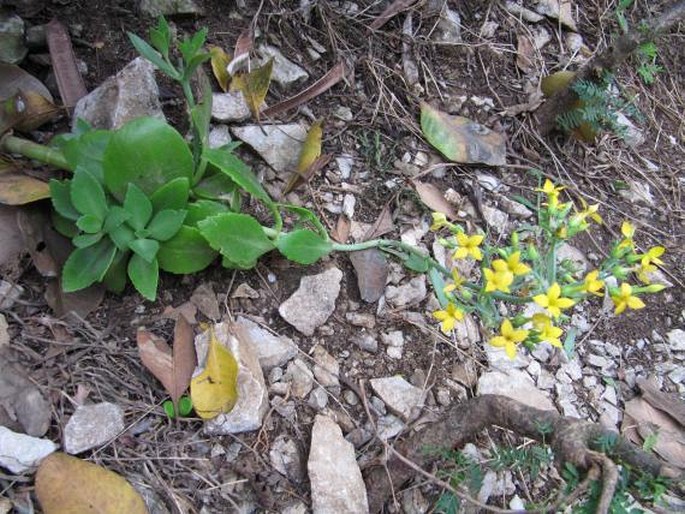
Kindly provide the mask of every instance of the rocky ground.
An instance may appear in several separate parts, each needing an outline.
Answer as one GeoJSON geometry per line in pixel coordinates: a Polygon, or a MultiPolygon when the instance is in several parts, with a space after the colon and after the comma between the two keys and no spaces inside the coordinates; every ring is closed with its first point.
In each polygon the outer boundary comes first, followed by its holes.
{"type": "MultiPolygon", "coordinates": [[[[157,302],[145,302],[132,290],[79,304],[80,316],[63,316],[64,306],[46,294],[46,280],[26,257],[4,275],[0,343],[11,349],[14,372],[3,362],[3,378],[37,397],[27,432],[58,444],[66,451],[119,473],[143,492],[153,512],[363,512],[365,495],[360,472],[385,454],[379,438],[395,444],[457,403],[488,393],[505,395],[531,406],[597,422],[626,434],[648,419],[662,436],[653,448],[662,459],[683,469],[683,427],[648,401],[645,390],[666,392],[674,412],[682,408],[681,396],[685,391],[685,337],[682,172],[685,160],[683,25],[658,40],[658,63],[664,68],[651,86],[644,85],[631,62],[617,70],[618,78],[642,115],[631,123],[625,139],[605,134],[593,145],[557,136],[540,137],[534,112],[540,102],[539,79],[554,70],[579,67],[617,31],[614,1],[573,0],[559,16],[544,9],[548,2],[417,2],[375,30],[368,29],[390,2],[196,2],[201,12],[170,16],[180,34],[208,26],[209,42],[230,50],[241,32],[252,23],[259,57],[277,54],[274,82],[266,102],[272,105],[300,91],[342,61],[350,71],[342,82],[298,108],[256,127],[239,95],[221,93],[215,84],[212,141],[219,146],[232,138],[246,142],[237,153],[252,166],[270,193],[278,199],[297,160],[307,128],[315,119],[325,118],[323,151],[333,157],[321,173],[286,197],[288,201],[315,209],[331,232],[348,241],[359,241],[370,231],[425,249],[444,263],[446,256],[430,229],[430,210],[420,185],[434,186],[468,227],[480,227],[493,243],[504,240],[513,228],[532,221],[532,213],[514,198],[534,198],[539,173],[566,187],[570,198],[599,204],[605,223],[564,250],[582,269],[592,269],[618,236],[624,218],[637,225],[637,247],[666,246],[665,263],[654,279],[668,288],[646,299],[647,307],[615,317],[610,300],[599,298],[575,310],[571,322],[577,334],[571,354],[543,345],[512,360],[486,342],[490,335],[469,317],[448,337],[440,332],[431,314],[439,306],[426,278],[390,261],[381,276],[358,258],[338,253],[311,267],[298,266],[270,254],[251,271],[226,271],[218,265],[192,277],[163,276],[157,302]],[[170,340],[180,311],[193,323],[235,322],[248,333],[260,364],[252,372],[254,392],[240,407],[249,420],[236,416],[206,424],[194,417],[169,421],[161,406],[166,392],[140,362],[135,333],[141,327],[170,340]],[[505,166],[446,164],[423,139],[418,121],[420,100],[474,120],[508,137],[505,166]]],[[[88,91],[107,83],[118,94],[96,97],[78,114],[115,125],[118,117],[148,107],[184,129],[179,92],[141,61],[128,65],[135,55],[125,31],[144,35],[155,18],[141,10],[152,2],[10,2],[29,28],[57,17],[68,26],[88,91]]],[[[488,467],[503,451],[524,448],[530,443],[514,434],[493,427],[464,450],[485,468],[471,494],[484,504],[513,509],[548,500],[562,484],[557,470],[546,461],[535,477],[511,465],[488,467]]],[[[439,500],[443,489],[419,474],[385,506],[388,512],[450,512],[439,500]]],[[[36,509],[31,469],[0,474],[0,503],[23,513],[36,509]]],[[[632,24],[661,10],[661,2],[637,2],[627,13],[632,24]]],[[[50,73],[33,46],[24,64],[50,87],[50,73]]],[[[31,135],[42,141],[69,126],[63,119],[31,135]]],[[[634,441],[641,445],[650,435],[640,427],[634,441]]],[[[447,458],[432,473],[451,468],[447,458]]]]}

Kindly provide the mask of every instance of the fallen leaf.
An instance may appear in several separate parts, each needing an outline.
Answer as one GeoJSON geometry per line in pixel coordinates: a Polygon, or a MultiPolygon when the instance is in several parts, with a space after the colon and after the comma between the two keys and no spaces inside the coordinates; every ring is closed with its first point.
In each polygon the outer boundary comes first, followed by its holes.
{"type": "Polygon", "coordinates": [[[187,301],[177,307],[166,306],[160,318],[177,320],[179,316],[184,316],[191,325],[197,324],[196,316],[198,308],[191,302],[187,301]]]}
{"type": "Polygon", "coordinates": [[[273,59],[269,59],[264,65],[249,72],[240,74],[233,76],[230,87],[231,91],[241,91],[252,114],[258,122],[260,119],[260,109],[264,103],[270,84],[273,66],[273,59]]]}
{"type": "Polygon", "coordinates": [[[447,218],[453,220],[458,217],[457,213],[451,203],[447,201],[443,194],[437,187],[432,184],[418,181],[411,181],[422,202],[433,211],[445,214],[447,218]]]}
{"type": "Polygon", "coordinates": [[[249,62],[249,54],[253,47],[254,42],[253,33],[250,26],[239,35],[234,48],[234,56],[227,66],[227,71],[230,76],[233,76],[249,62]]]}
{"type": "Polygon", "coordinates": [[[297,94],[279,103],[265,109],[262,114],[267,117],[272,117],[283,112],[293,109],[323,93],[344,78],[346,74],[346,69],[343,63],[339,62],[323,76],[313,84],[297,94]]]}
{"type": "Polygon", "coordinates": [[[105,292],[105,288],[100,284],[94,284],[84,289],[74,292],[68,293],[63,291],[61,284],[61,280],[55,279],[48,282],[45,293],[45,297],[46,301],[56,316],[61,318],[73,313],[80,319],[84,319],[92,312],[98,308],[104,298],[105,292]]]}
{"type": "Polygon", "coordinates": [[[190,302],[197,307],[198,310],[210,320],[217,321],[220,319],[221,315],[220,309],[216,294],[213,289],[211,284],[205,283],[197,287],[192,294],[190,298],[190,302]]]}
{"type": "Polygon", "coordinates": [[[231,60],[230,56],[221,48],[217,46],[212,46],[209,51],[211,58],[210,60],[213,73],[219,85],[225,93],[228,89],[230,76],[227,70],[227,66],[231,60]]]}
{"type": "MultiPolygon", "coordinates": [[[[313,175],[310,170],[321,155],[322,127],[322,121],[318,120],[312,125],[307,133],[300,152],[296,170],[291,176],[284,189],[283,194],[287,194],[294,189],[301,183],[313,175]]],[[[318,165],[318,169],[321,169],[322,165],[318,165]]]]}
{"type": "Polygon", "coordinates": [[[331,158],[331,154],[325,154],[318,157],[310,167],[302,174],[297,173],[293,173],[290,178],[283,191],[283,195],[287,194],[298,187],[303,183],[307,182],[316,174],[327,165],[331,158]]]}
{"type": "Polygon", "coordinates": [[[428,142],[441,152],[448,159],[454,162],[463,163],[481,163],[493,166],[501,166],[506,164],[506,142],[504,136],[485,127],[467,118],[449,115],[432,107],[427,103],[421,102],[421,125],[422,131],[428,142]]]}
{"type": "Polygon", "coordinates": [[[519,68],[525,73],[529,73],[533,70],[534,66],[535,48],[532,39],[528,36],[524,34],[519,34],[517,37],[518,41],[516,63],[519,68]]]}
{"type": "Polygon", "coordinates": [[[380,28],[388,21],[399,13],[411,7],[417,0],[396,0],[389,5],[385,9],[369,26],[372,30],[376,30],[380,28]]]}
{"type": "Polygon", "coordinates": [[[351,224],[349,218],[344,214],[340,214],[337,220],[336,225],[334,229],[331,233],[331,238],[340,243],[346,243],[348,239],[350,234],[351,224]]]}
{"type": "Polygon", "coordinates": [[[376,248],[363,250],[350,253],[350,258],[357,276],[357,280],[361,299],[366,302],[372,303],[378,300],[384,292],[388,273],[388,267],[387,260],[384,254],[376,248]]]}
{"type": "Polygon", "coordinates": [[[573,6],[571,0],[539,0],[535,8],[537,12],[553,19],[557,19],[562,25],[564,25],[573,31],[577,31],[577,26],[573,16],[573,6]]]}
{"type": "Polygon", "coordinates": [[[0,104],[0,133],[3,133],[11,129],[15,129],[21,132],[28,132],[37,128],[49,121],[58,115],[59,109],[50,101],[38,93],[31,91],[25,91],[20,90],[0,104]]]}
{"type": "Polygon", "coordinates": [[[123,477],[102,467],[59,452],[52,454],[44,459],[38,468],[35,480],[36,495],[45,514],[89,513],[106,514],[147,514],[148,510],[141,496],[123,477]]]}
{"type": "Polygon", "coordinates": [[[190,393],[196,413],[203,419],[211,419],[222,413],[230,412],[237,400],[237,381],[238,363],[230,351],[217,339],[213,327],[209,328],[209,343],[203,371],[191,379],[190,393]]]}
{"type": "Polygon", "coordinates": [[[19,91],[29,91],[37,93],[51,102],[53,102],[53,98],[47,87],[39,80],[18,66],[0,62],[0,99],[4,100],[14,95],[19,91]]]}
{"type": "Polygon", "coordinates": [[[53,69],[57,83],[60,96],[64,105],[69,108],[73,108],[81,97],[86,96],[87,92],[83,79],[78,69],[72,47],[71,43],[71,39],[65,26],[60,22],[53,18],[46,26],[46,37],[53,69]]]}
{"type": "Polygon", "coordinates": [[[679,422],[682,427],[685,427],[685,402],[681,401],[677,393],[666,393],[659,390],[652,381],[643,378],[637,380],[637,384],[641,391],[643,398],[651,405],[667,414],[675,420],[679,422]]]}
{"type": "Polygon", "coordinates": [[[173,351],[164,340],[144,329],[139,329],[137,333],[137,340],[140,358],[143,364],[162,384],[176,407],[178,400],[185,392],[189,386],[196,362],[193,344],[193,331],[191,326],[184,316],[180,315],[177,319],[174,334],[173,351]]]}
{"type": "Polygon", "coordinates": [[[47,183],[24,174],[16,173],[4,173],[0,175],[0,203],[7,205],[23,205],[50,197],[50,191],[47,183]]]}
{"type": "Polygon", "coordinates": [[[363,241],[366,241],[378,238],[394,230],[394,224],[392,220],[392,215],[390,209],[390,202],[386,203],[386,204],[374,223],[364,235],[363,241]]]}

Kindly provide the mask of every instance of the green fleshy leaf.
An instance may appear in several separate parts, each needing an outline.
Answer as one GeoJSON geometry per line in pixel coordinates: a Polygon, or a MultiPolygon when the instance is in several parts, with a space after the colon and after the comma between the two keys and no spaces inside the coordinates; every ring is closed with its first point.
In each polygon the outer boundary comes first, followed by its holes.
{"type": "Polygon", "coordinates": [[[439,270],[432,266],[428,271],[428,277],[441,307],[445,308],[448,303],[448,300],[444,292],[445,283],[444,278],[442,274],[439,270]]]}
{"type": "Polygon", "coordinates": [[[73,221],[62,216],[57,212],[53,210],[51,213],[51,218],[53,226],[60,234],[70,239],[77,236],[80,232],[78,228],[73,221]]]}
{"type": "Polygon", "coordinates": [[[93,245],[102,239],[103,233],[99,232],[94,234],[83,234],[75,236],[72,240],[72,244],[77,248],[85,248],[89,247],[93,245]]]}
{"type": "Polygon", "coordinates": [[[119,251],[124,251],[129,250],[129,244],[134,240],[136,236],[132,229],[125,224],[123,224],[118,227],[111,230],[108,234],[110,238],[114,243],[119,251]]]}
{"type": "Polygon", "coordinates": [[[113,261],[116,252],[116,248],[108,239],[104,238],[91,247],[85,248],[79,248],[73,251],[65,263],[62,273],[62,285],[64,292],[74,292],[85,288],[102,279],[113,261]]]}
{"type": "Polygon", "coordinates": [[[411,253],[412,254],[404,254],[400,256],[401,259],[404,266],[411,270],[416,272],[423,273],[427,272],[430,267],[430,265],[427,257],[421,257],[415,254],[411,253]]]}
{"type": "Polygon", "coordinates": [[[76,222],[76,226],[82,231],[88,234],[94,234],[98,232],[102,229],[103,225],[103,220],[95,215],[89,214],[85,214],[79,218],[76,222]]]}
{"type": "Polygon", "coordinates": [[[149,263],[152,263],[158,253],[159,247],[159,242],[152,239],[135,239],[129,243],[129,248],[137,255],[149,263]]]}
{"type": "Polygon", "coordinates": [[[161,54],[140,37],[134,34],[129,32],[128,35],[130,41],[139,54],[150,62],[161,71],[167,75],[177,80],[181,78],[180,73],[164,60],[161,54]]]}
{"type": "Polygon", "coordinates": [[[172,401],[170,400],[165,400],[162,404],[163,409],[166,414],[170,419],[174,419],[176,418],[176,414],[174,406],[172,401]]]}
{"type": "Polygon", "coordinates": [[[127,281],[127,263],[131,252],[118,250],[116,253],[112,263],[102,280],[107,290],[119,294],[124,291],[127,281]]]}
{"type": "Polygon", "coordinates": [[[187,214],[185,210],[176,210],[166,209],[157,213],[150,222],[147,228],[149,237],[159,241],[166,241],[175,235],[182,225],[187,214]]]}
{"type": "Polygon", "coordinates": [[[61,150],[69,165],[70,169],[75,170],[79,168],[87,169],[101,184],[104,183],[103,164],[103,159],[104,153],[112,135],[112,132],[107,130],[90,130],[68,140],[62,145],[61,150]]]}
{"type": "Polygon", "coordinates": [[[129,219],[131,215],[120,206],[114,206],[110,207],[104,222],[103,227],[103,232],[110,233],[121,226],[123,223],[129,219]]]}
{"type": "Polygon", "coordinates": [[[131,257],[128,263],[128,275],[132,283],[136,289],[142,296],[151,301],[155,301],[159,276],[159,269],[157,260],[153,258],[152,262],[148,262],[139,255],[134,253],[131,257]]]}
{"type": "Polygon", "coordinates": [[[164,17],[165,16],[160,16],[158,22],[157,28],[150,28],[149,33],[149,37],[153,47],[164,55],[168,55],[170,48],[172,37],[168,23],[164,17]]]}
{"type": "Polygon", "coordinates": [[[188,416],[192,412],[193,408],[192,400],[189,396],[183,395],[178,401],[178,414],[183,417],[188,416]]]}
{"type": "Polygon", "coordinates": [[[327,241],[317,234],[311,231],[304,229],[300,229],[283,235],[277,240],[276,245],[279,251],[290,260],[298,263],[307,265],[315,262],[332,251],[332,245],[330,241],[327,241]]]}
{"type": "Polygon", "coordinates": [[[192,203],[188,204],[188,212],[184,223],[189,226],[197,226],[197,223],[207,218],[224,212],[228,212],[229,208],[226,204],[209,200],[199,200],[192,203]]]}
{"type": "Polygon", "coordinates": [[[204,157],[221,171],[227,175],[244,190],[256,198],[268,205],[272,205],[273,202],[257,178],[249,167],[232,153],[217,149],[206,149],[204,152],[204,157]]]}
{"type": "Polygon", "coordinates": [[[157,256],[160,268],[165,271],[177,274],[191,274],[206,268],[216,257],[218,253],[210,247],[205,239],[197,228],[183,225],[176,234],[170,239],[161,243],[157,256]]]}
{"type": "Polygon", "coordinates": [[[190,182],[186,177],[180,177],[165,184],[159,188],[150,196],[150,200],[153,206],[153,211],[158,212],[167,209],[174,209],[176,210],[185,208],[189,198],[190,182]]]}
{"type": "Polygon", "coordinates": [[[253,267],[260,256],[274,248],[274,244],[264,233],[261,226],[255,218],[246,214],[228,213],[223,213],[206,219],[198,223],[201,232],[212,248],[217,250],[231,261],[243,267],[253,267]]]}
{"type": "Polygon", "coordinates": [[[51,200],[53,207],[62,217],[75,222],[80,216],[79,212],[74,207],[71,201],[70,191],[71,187],[70,181],[59,181],[52,178],[49,182],[50,193],[51,195],[51,200]]]}
{"type": "Polygon", "coordinates": [[[222,173],[214,173],[202,179],[193,189],[194,194],[199,198],[211,200],[230,200],[234,192],[237,188],[236,184],[229,176],[222,173]]]}
{"type": "Polygon", "coordinates": [[[107,210],[107,203],[105,193],[99,181],[95,178],[93,174],[83,168],[79,168],[75,171],[71,181],[70,194],[71,203],[79,213],[93,215],[104,221],[107,210]]]}
{"type": "Polygon", "coordinates": [[[129,213],[130,217],[127,222],[135,231],[144,229],[150,220],[152,213],[152,205],[146,194],[137,186],[133,183],[129,183],[127,189],[123,206],[124,210],[129,213]]]}
{"type": "Polygon", "coordinates": [[[184,177],[190,181],[193,173],[193,157],[183,137],[172,127],[158,118],[144,117],[132,120],[113,134],[110,142],[105,151],[103,163],[105,184],[111,193],[120,201],[124,198],[129,183],[134,183],[147,195],[151,195],[162,186],[175,179],[184,177]]]}

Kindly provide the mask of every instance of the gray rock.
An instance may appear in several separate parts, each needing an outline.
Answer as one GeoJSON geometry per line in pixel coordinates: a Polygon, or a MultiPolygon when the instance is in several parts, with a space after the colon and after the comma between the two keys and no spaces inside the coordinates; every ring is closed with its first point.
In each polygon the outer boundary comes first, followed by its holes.
{"type": "Polygon", "coordinates": [[[22,18],[15,14],[13,14],[9,11],[2,10],[0,13],[0,63],[17,64],[21,62],[28,52],[24,39],[25,31],[25,24],[22,18]]]}
{"type": "Polygon", "coordinates": [[[342,273],[339,269],[332,267],[320,274],[311,276],[306,276],[301,279],[299,287],[292,296],[280,305],[279,312],[284,319],[302,333],[308,336],[313,335],[314,331],[328,319],[335,309],[335,303],[340,291],[340,284],[342,277],[342,273]]]}
{"type": "Polygon", "coordinates": [[[301,79],[309,78],[309,74],[301,67],[284,57],[278,48],[268,45],[261,45],[257,51],[262,57],[260,64],[264,64],[271,58],[273,58],[273,67],[271,79],[283,86],[286,86],[301,79]]]}
{"type": "Polygon", "coordinates": [[[123,410],[117,405],[106,401],[98,404],[78,406],[64,428],[64,450],[70,454],[78,454],[90,449],[101,446],[118,435],[124,428],[124,417],[123,410]]]}
{"type": "Polygon", "coordinates": [[[339,427],[332,419],[326,416],[316,415],[312,431],[311,444],[308,462],[308,473],[311,485],[312,510],[314,514],[335,514],[343,512],[354,513],[368,513],[368,504],[365,486],[359,467],[355,459],[355,453],[353,445],[345,440],[339,427]]]}
{"type": "Polygon", "coordinates": [[[22,286],[0,279],[0,309],[11,309],[14,304],[24,293],[24,289],[22,286]]]}
{"type": "Polygon", "coordinates": [[[312,373],[305,363],[300,359],[295,359],[289,363],[284,376],[285,379],[290,382],[292,395],[296,398],[304,398],[312,389],[314,382],[314,377],[312,373]]]}
{"type": "Polygon", "coordinates": [[[350,156],[344,155],[336,158],[337,167],[340,173],[341,178],[344,180],[350,179],[352,168],[354,164],[354,158],[350,156]]]}
{"type": "Polygon", "coordinates": [[[483,205],[482,208],[483,215],[487,223],[496,233],[501,235],[507,233],[507,225],[509,217],[507,213],[493,207],[487,205],[483,205]]]}
{"type": "Polygon", "coordinates": [[[578,418],[582,417],[581,416],[574,402],[578,399],[572,384],[557,382],[555,385],[557,396],[557,404],[561,409],[563,415],[578,418]]]}
{"type": "Polygon", "coordinates": [[[345,316],[346,320],[351,324],[355,326],[362,327],[368,329],[373,329],[376,323],[376,319],[374,315],[368,313],[352,312],[348,312],[345,316]]]}
{"type": "Polygon", "coordinates": [[[524,20],[528,21],[532,23],[536,23],[545,18],[539,14],[538,14],[531,10],[524,7],[516,2],[512,0],[508,0],[505,4],[506,10],[515,15],[520,17],[524,20]]]}
{"type": "Polygon", "coordinates": [[[393,332],[385,333],[381,334],[381,340],[387,345],[386,352],[388,356],[392,358],[397,360],[402,358],[402,352],[404,344],[404,334],[400,331],[391,331],[393,332]]]}
{"type": "Polygon", "coordinates": [[[211,128],[209,133],[208,140],[209,147],[213,149],[222,147],[230,143],[232,140],[229,129],[228,125],[218,125],[211,128]]]}
{"type": "Polygon", "coordinates": [[[421,301],[426,297],[426,276],[422,274],[415,277],[405,284],[400,286],[388,286],[385,293],[387,301],[395,307],[400,308],[408,306],[421,301]]]}
{"type": "Polygon", "coordinates": [[[674,329],[668,332],[666,335],[671,351],[685,351],[685,330],[677,328],[679,329],[674,329]]]}
{"type": "Polygon", "coordinates": [[[275,170],[281,172],[291,172],[297,165],[302,144],[306,136],[307,130],[302,124],[284,124],[282,125],[248,125],[240,127],[231,127],[232,134],[250,146],[275,170]]]}
{"type": "Polygon", "coordinates": [[[288,503],[281,508],[281,514],[306,514],[309,512],[308,508],[302,501],[298,500],[293,501],[288,503]]]}
{"type": "Polygon", "coordinates": [[[222,122],[237,122],[245,120],[249,118],[251,114],[250,109],[241,91],[233,91],[235,92],[217,93],[213,93],[212,98],[212,118],[217,121],[222,122]]]}
{"type": "Polygon", "coordinates": [[[313,369],[314,376],[320,385],[324,387],[336,387],[340,385],[339,378],[339,362],[332,356],[320,345],[316,345],[312,350],[312,356],[315,362],[313,369]]]}
{"type": "Polygon", "coordinates": [[[203,9],[192,0],[140,0],[139,6],[140,12],[154,18],[163,15],[174,15],[181,14],[204,15],[203,9]]]}
{"type": "Polygon", "coordinates": [[[420,412],[424,397],[424,391],[420,388],[414,386],[401,377],[397,376],[392,377],[378,378],[370,380],[370,384],[374,391],[383,401],[390,410],[404,419],[404,420],[409,421],[416,418],[420,412]]]}
{"type": "Polygon", "coordinates": [[[405,429],[406,425],[399,417],[391,414],[387,414],[377,420],[377,426],[378,436],[383,440],[388,440],[400,434],[405,429]]]}
{"type": "Polygon", "coordinates": [[[292,439],[284,435],[279,435],[275,440],[271,447],[269,454],[270,461],[272,465],[278,472],[292,480],[299,483],[304,479],[304,467],[302,457],[297,445],[292,439]]]}
{"type": "Polygon", "coordinates": [[[536,388],[530,376],[525,372],[515,369],[511,369],[506,372],[498,371],[490,371],[481,375],[478,381],[478,395],[491,394],[503,395],[533,407],[544,410],[556,410],[552,402],[546,393],[536,388]]]}
{"type": "Polygon", "coordinates": [[[323,387],[316,387],[310,394],[308,399],[308,403],[310,406],[318,411],[322,411],[327,405],[328,401],[328,395],[326,391],[323,387]]]}
{"type": "Polygon", "coordinates": [[[30,470],[38,465],[42,459],[57,449],[57,445],[50,440],[38,438],[14,432],[4,426],[0,426],[0,467],[6,468],[11,472],[16,474],[23,473],[30,470]]]}
{"type": "Polygon", "coordinates": [[[80,99],[75,107],[73,118],[74,124],[79,117],[90,123],[93,127],[101,129],[115,129],[120,127],[128,121],[143,116],[150,116],[165,120],[159,100],[159,92],[154,73],[155,69],[153,64],[139,56],[121,70],[118,74],[105,80],[101,85],[86,96],[80,99]]]}
{"type": "Polygon", "coordinates": [[[461,19],[459,14],[455,11],[448,8],[446,2],[442,7],[436,29],[433,35],[433,39],[439,43],[458,44],[462,42],[461,31],[461,19]]]}
{"type": "Polygon", "coordinates": [[[243,317],[238,317],[236,323],[247,331],[253,345],[253,349],[263,370],[267,371],[283,365],[297,355],[297,346],[291,339],[286,336],[278,336],[274,335],[251,320],[243,317]]]}
{"type": "Polygon", "coordinates": [[[584,273],[589,269],[590,263],[584,253],[578,249],[566,243],[562,243],[557,250],[557,261],[561,262],[565,260],[569,260],[579,272],[584,273]]]}
{"type": "Polygon", "coordinates": [[[221,318],[221,314],[219,305],[216,294],[213,289],[212,285],[208,283],[203,283],[195,289],[190,298],[190,302],[195,305],[202,314],[211,320],[216,322],[221,318]]]}
{"type": "Polygon", "coordinates": [[[369,333],[364,333],[356,335],[351,338],[352,343],[358,346],[362,350],[366,351],[370,353],[377,353],[378,349],[378,343],[377,338],[373,335],[369,333]]]}
{"type": "MultiPolygon", "coordinates": [[[[237,389],[237,400],[232,410],[205,422],[204,430],[207,434],[216,435],[234,434],[258,429],[261,425],[269,405],[267,390],[263,374],[258,358],[251,345],[241,337],[234,335],[241,328],[233,327],[231,323],[225,322],[214,325],[214,333],[218,341],[230,351],[238,364],[237,389]]],[[[209,330],[196,336],[195,343],[200,365],[196,373],[203,369],[206,361],[209,339],[209,330]]]]}
{"type": "Polygon", "coordinates": [[[524,351],[518,351],[514,359],[510,359],[505,352],[503,348],[494,347],[488,343],[484,344],[484,348],[490,368],[507,372],[510,370],[520,368],[527,368],[530,362],[530,358],[526,355],[524,351]]]}

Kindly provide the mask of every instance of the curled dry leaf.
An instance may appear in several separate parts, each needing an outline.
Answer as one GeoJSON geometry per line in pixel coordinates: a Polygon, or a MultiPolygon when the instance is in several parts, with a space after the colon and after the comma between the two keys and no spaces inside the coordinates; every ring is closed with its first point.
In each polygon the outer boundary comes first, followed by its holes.
{"type": "Polygon", "coordinates": [[[209,51],[211,58],[210,60],[213,73],[219,85],[224,92],[228,90],[230,78],[227,68],[228,65],[231,60],[230,56],[221,48],[217,46],[212,46],[209,51]]]}
{"type": "Polygon", "coordinates": [[[83,79],[78,69],[72,47],[71,43],[71,39],[65,26],[60,22],[54,19],[46,25],[46,36],[53,68],[58,87],[64,106],[71,108],[76,105],[79,99],[85,96],[87,92],[83,79]]]}
{"type": "Polygon", "coordinates": [[[532,40],[530,36],[523,34],[519,34],[517,38],[518,39],[516,63],[519,68],[525,73],[531,72],[534,68],[535,48],[532,40]]]}
{"type": "Polygon", "coordinates": [[[264,65],[249,72],[240,74],[233,76],[230,89],[233,91],[241,91],[250,110],[254,118],[259,122],[260,118],[260,110],[265,100],[270,84],[273,67],[273,59],[269,59],[264,65]]]}
{"type": "Polygon", "coordinates": [[[56,117],[59,113],[59,109],[51,101],[34,91],[26,91],[20,90],[0,104],[0,134],[10,129],[15,129],[21,132],[28,132],[37,128],[56,117]]]}
{"type": "Polygon", "coordinates": [[[24,174],[16,173],[7,173],[5,174],[0,174],[0,203],[7,205],[23,205],[35,202],[50,197],[49,187],[47,183],[24,174]]]}
{"type": "Polygon", "coordinates": [[[144,366],[160,381],[171,398],[175,407],[179,399],[189,386],[196,362],[193,344],[193,329],[183,315],[179,315],[177,319],[174,334],[174,340],[173,351],[164,340],[144,329],[139,329],[137,333],[137,340],[140,358],[144,366]]]}
{"type": "Polygon", "coordinates": [[[222,413],[228,412],[234,407],[238,395],[237,386],[238,364],[233,354],[217,339],[213,326],[209,328],[209,343],[203,371],[191,379],[190,390],[191,398],[196,412],[202,419],[211,419],[222,413]]]}
{"type": "Polygon", "coordinates": [[[322,120],[318,120],[312,125],[307,133],[306,137],[301,149],[296,171],[291,176],[284,189],[283,194],[287,194],[304,182],[308,181],[315,173],[321,169],[330,161],[330,155],[321,156],[322,128],[322,120]]]}
{"type": "Polygon", "coordinates": [[[249,54],[253,47],[254,43],[253,33],[251,27],[246,29],[239,35],[234,48],[234,58],[228,63],[226,68],[229,75],[233,76],[241,70],[249,61],[249,54]]]}
{"type": "Polygon", "coordinates": [[[337,220],[336,225],[334,229],[331,233],[331,238],[339,243],[346,243],[350,235],[351,223],[348,217],[344,214],[340,214],[337,220]]]}
{"type": "Polygon", "coordinates": [[[45,514],[87,513],[110,514],[147,514],[148,510],[141,496],[127,481],[118,474],[96,465],[59,452],[46,457],[41,463],[37,471],[35,482],[36,495],[45,514]]]}
{"type": "Polygon", "coordinates": [[[448,219],[455,220],[458,216],[456,210],[445,198],[442,192],[437,187],[432,184],[418,181],[411,181],[422,202],[433,211],[442,213],[446,215],[448,219]]]}

